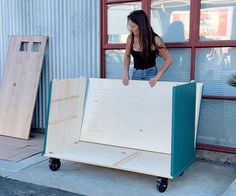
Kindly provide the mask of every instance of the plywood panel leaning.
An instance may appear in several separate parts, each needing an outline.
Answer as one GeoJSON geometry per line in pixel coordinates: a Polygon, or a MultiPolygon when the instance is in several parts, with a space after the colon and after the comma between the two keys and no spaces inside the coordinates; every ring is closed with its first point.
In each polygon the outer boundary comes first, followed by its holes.
{"type": "Polygon", "coordinates": [[[31,124],[39,82],[42,66],[45,50],[47,42],[47,36],[11,36],[10,44],[8,52],[7,60],[4,68],[4,72],[3,77],[1,81],[0,92],[1,101],[0,102],[0,135],[3,135],[18,138],[24,139],[28,139],[30,130],[31,124]]]}

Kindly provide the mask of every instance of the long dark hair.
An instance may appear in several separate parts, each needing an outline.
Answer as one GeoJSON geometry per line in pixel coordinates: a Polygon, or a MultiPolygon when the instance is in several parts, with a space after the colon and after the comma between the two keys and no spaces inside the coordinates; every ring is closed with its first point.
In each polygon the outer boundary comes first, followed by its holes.
{"type": "MultiPolygon", "coordinates": [[[[156,46],[155,41],[155,36],[157,36],[160,38],[153,30],[146,14],[143,10],[134,10],[136,11],[132,11],[127,17],[128,21],[130,20],[134,23],[138,25],[140,33],[140,43],[139,43],[142,49],[142,54],[148,59],[149,56],[151,55],[152,45],[154,45],[156,50],[163,47],[160,47],[156,46]]],[[[132,39],[132,40],[134,39],[134,35],[131,31],[132,39]]]]}

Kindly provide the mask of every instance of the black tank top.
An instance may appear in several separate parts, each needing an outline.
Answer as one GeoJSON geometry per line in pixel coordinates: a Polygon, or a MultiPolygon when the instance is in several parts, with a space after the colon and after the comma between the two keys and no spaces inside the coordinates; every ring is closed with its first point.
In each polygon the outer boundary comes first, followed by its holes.
{"type": "Polygon", "coordinates": [[[136,51],[132,49],[131,50],[131,55],[133,56],[134,64],[134,68],[137,69],[147,69],[152,67],[156,65],[156,58],[157,54],[156,50],[152,50],[151,53],[150,57],[149,58],[147,62],[146,58],[143,55],[141,51],[136,51]]]}
{"type": "MultiPolygon", "coordinates": [[[[133,45],[134,39],[132,36],[131,41],[131,54],[133,58],[134,62],[134,68],[137,69],[147,69],[152,67],[156,65],[156,56],[160,55],[159,54],[159,51],[158,51],[156,46],[155,45],[156,50],[152,50],[149,58],[147,60],[145,57],[142,53],[141,51],[136,51],[133,49],[133,45]]],[[[154,35],[153,40],[154,42],[155,37],[154,35]]],[[[153,43],[154,45],[156,44],[154,43],[153,43]]]]}

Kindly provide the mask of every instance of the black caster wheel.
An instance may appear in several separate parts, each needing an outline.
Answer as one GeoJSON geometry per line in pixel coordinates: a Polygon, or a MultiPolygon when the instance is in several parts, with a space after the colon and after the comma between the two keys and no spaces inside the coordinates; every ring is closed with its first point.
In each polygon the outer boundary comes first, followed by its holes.
{"type": "Polygon", "coordinates": [[[166,188],[167,190],[168,183],[168,179],[167,178],[157,177],[156,183],[157,181],[157,186],[156,186],[158,191],[162,193],[165,192],[166,188]]]}
{"type": "Polygon", "coordinates": [[[184,172],[183,172],[178,176],[183,176],[184,172]]]}
{"type": "Polygon", "coordinates": [[[60,159],[52,158],[50,158],[49,161],[49,167],[52,171],[56,171],[60,168],[61,164],[60,159]]]}

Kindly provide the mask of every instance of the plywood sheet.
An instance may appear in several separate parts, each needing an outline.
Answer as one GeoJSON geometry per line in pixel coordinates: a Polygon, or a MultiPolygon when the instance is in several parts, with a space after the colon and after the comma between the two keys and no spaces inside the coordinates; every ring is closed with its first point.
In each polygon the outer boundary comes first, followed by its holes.
{"type": "Polygon", "coordinates": [[[0,136],[0,159],[3,160],[12,161],[17,162],[34,155],[38,153],[42,152],[43,148],[44,135],[39,133],[33,133],[30,138],[29,140],[25,140],[14,138],[4,136],[0,136]]]}
{"type": "Polygon", "coordinates": [[[151,175],[161,176],[163,177],[172,178],[170,174],[170,155],[160,153],[150,152],[132,149],[110,146],[108,145],[96,144],[85,142],[79,142],[67,146],[62,148],[59,148],[50,153],[44,155],[51,157],[72,161],[86,163],[106,167],[136,172],[151,175]]]}
{"type": "Polygon", "coordinates": [[[160,82],[153,88],[150,87],[148,82],[140,81],[130,81],[129,86],[124,86],[120,80],[93,79],[89,79],[86,97],[86,102],[83,123],[80,140],[85,141],[131,148],[170,154],[171,150],[172,103],[172,87],[176,84],[165,82],[160,82]]]}
{"type": "Polygon", "coordinates": [[[34,109],[42,65],[47,39],[47,36],[11,36],[10,44],[6,63],[4,69],[3,80],[2,78],[0,89],[0,95],[1,99],[0,104],[0,135],[8,136],[25,139],[28,139],[31,125],[32,117],[34,109]]]}
{"type": "Polygon", "coordinates": [[[172,124],[172,139],[171,170],[171,174],[174,178],[178,176],[195,160],[196,154],[196,150],[194,146],[195,138],[194,139],[195,133],[195,118],[196,114],[195,110],[196,106],[196,83],[191,83],[181,85],[174,87],[173,92],[173,104],[172,117],[173,115],[172,124]]]}
{"type": "Polygon", "coordinates": [[[46,145],[47,145],[47,151],[52,151],[55,149],[63,147],[73,143],[79,140],[81,126],[83,117],[84,105],[84,101],[85,95],[87,78],[78,78],[76,79],[60,80],[56,80],[52,81],[51,96],[49,111],[49,117],[48,124],[46,132],[48,141],[46,145]]]}
{"type": "MultiPolygon", "coordinates": [[[[94,79],[90,78],[87,89],[86,102],[84,117],[80,140],[91,142],[144,150],[171,154],[172,108],[172,89],[174,86],[186,84],[187,83],[175,82],[158,82],[155,88],[150,88],[148,82],[142,81],[130,81],[129,86],[123,86],[120,80],[106,79],[94,79]]],[[[202,90],[202,84],[197,84],[197,88],[195,124],[195,136],[197,131],[200,106],[202,90]]]]}

